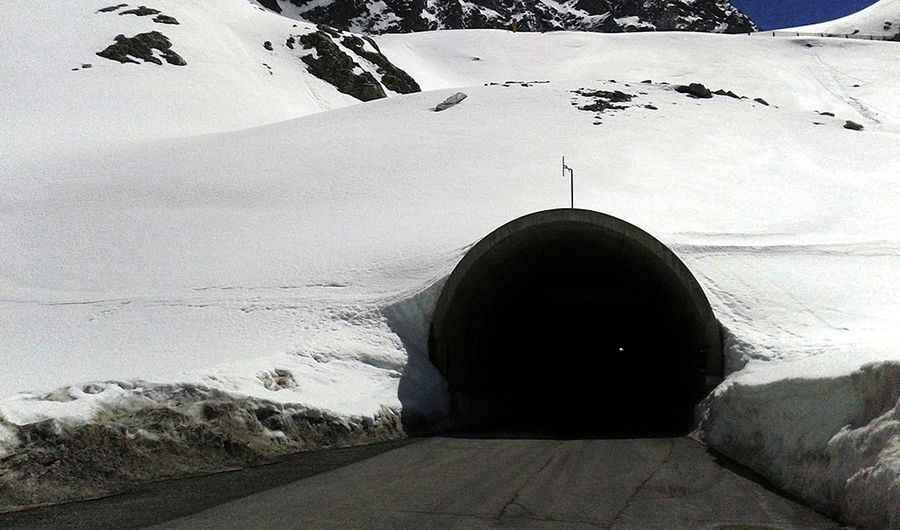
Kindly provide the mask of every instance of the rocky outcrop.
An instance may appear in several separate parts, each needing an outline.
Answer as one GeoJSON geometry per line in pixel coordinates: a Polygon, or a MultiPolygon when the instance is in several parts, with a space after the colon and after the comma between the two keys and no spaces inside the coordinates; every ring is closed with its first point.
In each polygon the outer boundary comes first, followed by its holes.
{"type": "Polygon", "coordinates": [[[755,24],[727,0],[579,0],[573,4],[543,0],[387,0],[261,0],[260,4],[274,11],[297,12],[305,19],[352,31],[379,34],[444,29],[487,28],[530,31],[576,30],[602,32],[658,31],[687,31],[741,33],[756,30],[755,24]],[[294,4],[291,10],[284,10],[283,5],[294,4]]]}
{"type": "Polygon", "coordinates": [[[356,35],[347,35],[341,40],[341,44],[359,56],[371,62],[377,66],[377,72],[382,76],[381,81],[385,88],[403,94],[418,92],[422,89],[411,76],[391,63],[381,52],[376,43],[370,38],[366,37],[365,41],[356,35]],[[364,47],[367,42],[374,51],[369,51],[364,47]]]}
{"type": "Polygon", "coordinates": [[[293,50],[298,42],[306,50],[314,50],[316,53],[308,53],[300,56],[300,60],[305,63],[310,73],[334,86],[341,92],[352,96],[362,101],[368,101],[388,96],[384,89],[401,94],[407,94],[421,91],[420,87],[416,81],[404,71],[393,64],[383,55],[377,45],[371,38],[363,37],[347,32],[342,32],[325,25],[319,25],[317,31],[300,35],[292,35],[283,43],[286,48],[293,50]]]}
{"type": "Polygon", "coordinates": [[[675,91],[682,93],[694,98],[701,99],[708,99],[713,97],[713,93],[701,83],[690,83],[692,84],[676,86],[675,91]]]}
{"type": "Polygon", "coordinates": [[[341,92],[352,96],[362,101],[367,101],[387,97],[381,85],[370,72],[361,70],[351,57],[342,51],[327,32],[321,30],[300,36],[299,41],[306,49],[315,49],[316,54],[305,55],[301,59],[307,66],[310,73],[334,86],[341,92]]]}
{"type": "Polygon", "coordinates": [[[592,100],[592,102],[578,107],[580,110],[598,113],[610,110],[624,110],[627,106],[617,105],[619,103],[631,102],[635,96],[617,90],[613,91],[580,89],[573,92],[575,94],[592,100]]]}
{"type": "Polygon", "coordinates": [[[171,49],[172,44],[166,36],[157,31],[138,34],[132,37],[126,37],[120,34],[115,37],[115,43],[97,53],[98,56],[125,64],[129,63],[140,64],[135,58],[148,62],[163,65],[162,60],[154,56],[153,50],[159,51],[165,61],[170,64],[178,66],[183,66],[187,64],[183,58],[171,49]]]}

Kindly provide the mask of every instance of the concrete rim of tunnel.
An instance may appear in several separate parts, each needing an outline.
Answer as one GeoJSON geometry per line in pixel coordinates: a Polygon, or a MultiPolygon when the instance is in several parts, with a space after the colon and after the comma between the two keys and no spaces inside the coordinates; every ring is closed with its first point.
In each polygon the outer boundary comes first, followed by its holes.
{"type": "Polygon", "coordinates": [[[720,325],[702,288],[688,268],[674,252],[647,232],[621,219],[597,211],[572,208],[562,208],[535,212],[515,219],[496,229],[472,247],[454,269],[443,288],[434,312],[429,332],[428,347],[430,360],[445,377],[449,352],[443,337],[443,323],[454,301],[457,291],[467,275],[482,257],[507,238],[524,229],[560,223],[583,223],[597,229],[611,237],[624,238],[648,251],[670,272],[678,279],[680,286],[684,288],[693,307],[691,308],[700,319],[703,327],[706,386],[707,393],[721,382],[724,376],[723,346],[720,325]]]}

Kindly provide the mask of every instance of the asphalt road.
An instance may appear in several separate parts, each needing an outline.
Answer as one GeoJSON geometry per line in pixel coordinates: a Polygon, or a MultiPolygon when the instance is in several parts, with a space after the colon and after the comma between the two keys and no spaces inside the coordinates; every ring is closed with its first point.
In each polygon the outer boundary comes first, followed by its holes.
{"type": "MultiPolygon", "coordinates": [[[[153,516],[142,521],[164,521],[153,529],[431,529],[520,528],[524,529],[667,528],[763,529],[840,528],[838,524],[764,486],[748,473],[721,460],[691,439],[603,440],[579,440],[474,438],[431,438],[404,445],[383,446],[360,460],[346,452],[353,463],[293,480],[285,479],[293,474],[277,466],[296,466],[304,459],[268,466],[283,479],[255,492],[246,471],[158,484],[158,492],[116,507],[116,498],[107,499],[103,521],[111,522],[116,510],[154,510],[153,516]],[[220,503],[214,502],[216,484],[233,493],[220,503]],[[242,482],[247,482],[249,496],[234,497],[242,482]],[[163,494],[169,497],[167,503],[147,504],[163,494]],[[190,499],[207,495],[206,506],[190,499]]],[[[99,523],[89,506],[97,503],[81,503],[58,507],[75,520],[99,523]]],[[[134,527],[135,519],[123,518],[119,527],[134,527]]]]}

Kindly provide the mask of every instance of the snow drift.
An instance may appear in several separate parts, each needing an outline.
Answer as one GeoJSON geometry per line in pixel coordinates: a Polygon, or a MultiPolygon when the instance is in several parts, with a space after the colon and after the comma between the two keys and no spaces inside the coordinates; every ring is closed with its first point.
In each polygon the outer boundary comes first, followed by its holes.
{"type": "Polygon", "coordinates": [[[897,528],[900,523],[900,367],[898,362],[872,363],[848,374],[813,378],[808,377],[823,360],[815,358],[782,364],[776,377],[754,367],[737,374],[707,398],[700,429],[706,442],[735,459],[750,466],[789,491],[810,502],[820,510],[839,515],[864,528],[897,528]]]}
{"type": "Polygon", "coordinates": [[[852,35],[856,34],[880,36],[890,38],[900,38],[900,3],[896,0],[879,0],[872,5],[856,13],[835,20],[789,29],[789,31],[794,31],[816,33],[826,33],[842,35],[852,35]]]}

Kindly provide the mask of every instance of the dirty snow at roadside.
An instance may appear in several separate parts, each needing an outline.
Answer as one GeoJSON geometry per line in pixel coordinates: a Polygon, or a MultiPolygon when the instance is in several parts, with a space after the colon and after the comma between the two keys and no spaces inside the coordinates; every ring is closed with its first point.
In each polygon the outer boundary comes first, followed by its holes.
{"type": "Polygon", "coordinates": [[[0,451],[16,451],[18,427],[53,418],[75,423],[146,400],[131,381],[214,389],[228,394],[370,418],[384,408],[436,417],[447,407],[443,384],[426,359],[428,319],[440,283],[471,244],[508,220],[536,210],[567,205],[568,188],[557,172],[562,153],[577,170],[576,204],[630,221],[670,245],[696,275],[728,333],[728,366],[735,372],[702,407],[701,430],[707,442],[830,512],[873,526],[900,524],[900,439],[897,412],[900,360],[900,186],[895,165],[900,158],[900,67],[895,43],[666,33],[633,35],[451,31],[378,37],[380,51],[419,82],[424,92],[361,104],[309,74],[282,41],[296,23],[239,3],[156,4],[182,23],[165,31],[188,65],[120,64],[94,56],[118,33],[145,31],[147,22],[120,15],[100,31],[96,3],[78,2],[72,12],[41,6],[39,15],[58,22],[28,26],[31,8],[11,9],[18,23],[0,31],[0,44],[18,53],[0,66],[3,92],[0,153],[0,358],[0,451]],[[635,97],[625,110],[600,116],[578,109],[590,101],[573,92],[581,88],[620,90],[635,97]],[[670,87],[691,81],[747,98],[690,99],[670,87]],[[458,90],[469,97],[440,114],[430,109],[458,90]],[[209,15],[229,31],[200,34],[209,15]],[[68,44],[50,47],[22,45],[40,38],[68,44]],[[865,126],[861,132],[844,128],[847,119],[865,126]],[[266,39],[280,45],[270,52],[261,45],[266,39]]]}

